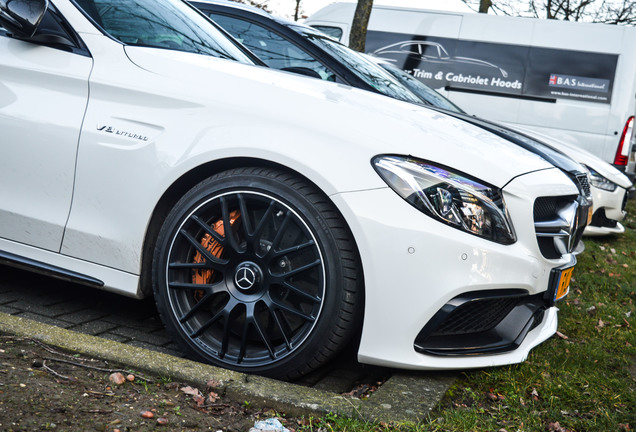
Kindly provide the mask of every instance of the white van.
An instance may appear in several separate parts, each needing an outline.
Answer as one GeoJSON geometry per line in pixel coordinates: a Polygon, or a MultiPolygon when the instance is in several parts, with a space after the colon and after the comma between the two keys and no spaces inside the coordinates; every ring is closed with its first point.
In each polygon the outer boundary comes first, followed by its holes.
{"type": "MultiPolygon", "coordinates": [[[[513,126],[521,126],[581,147],[623,170],[634,180],[636,141],[634,137],[634,119],[636,105],[636,28],[630,27],[422,9],[374,5],[368,26],[366,52],[389,60],[443,94],[469,113],[513,126]]],[[[334,3],[313,14],[304,22],[347,43],[356,3],[334,3]]]]}

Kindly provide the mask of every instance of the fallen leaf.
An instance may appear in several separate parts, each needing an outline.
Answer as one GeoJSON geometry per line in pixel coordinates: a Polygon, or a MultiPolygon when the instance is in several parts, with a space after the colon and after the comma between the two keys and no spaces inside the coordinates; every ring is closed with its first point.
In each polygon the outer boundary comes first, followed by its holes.
{"type": "Polygon", "coordinates": [[[214,392],[210,392],[208,396],[208,399],[210,403],[214,403],[220,399],[219,395],[218,394],[214,392]]]}
{"type": "Polygon", "coordinates": [[[595,327],[596,329],[600,331],[604,326],[605,328],[605,324],[600,318],[598,322],[598,323],[595,327]]]}
{"type": "Polygon", "coordinates": [[[539,399],[539,395],[536,389],[537,388],[533,388],[532,393],[531,391],[531,396],[533,400],[538,401],[539,399]]]}
{"type": "Polygon", "coordinates": [[[566,432],[566,430],[562,427],[560,426],[559,422],[550,422],[548,425],[548,431],[553,432],[566,432]]]}
{"type": "Polygon", "coordinates": [[[200,395],[200,394],[199,390],[190,386],[185,386],[187,387],[182,387],[180,390],[184,393],[189,395],[196,396],[200,395]]]}
{"type": "Polygon", "coordinates": [[[193,399],[199,408],[205,405],[205,398],[201,395],[192,395],[193,399]]]}
{"type": "Polygon", "coordinates": [[[221,387],[221,382],[217,380],[213,379],[211,379],[207,381],[206,385],[208,389],[214,389],[220,387],[221,387]]]}

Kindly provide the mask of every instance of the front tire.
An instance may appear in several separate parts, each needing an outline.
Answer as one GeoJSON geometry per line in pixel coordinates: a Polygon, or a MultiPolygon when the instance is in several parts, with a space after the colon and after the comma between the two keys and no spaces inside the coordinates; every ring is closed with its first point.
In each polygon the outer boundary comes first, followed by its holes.
{"type": "Polygon", "coordinates": [[[186,193],[171,211],[160,230],[153,260],[153,288],[160,315],[168,330],[182,346],[197,358],[222,367],[284,379],[292,379],[322,365],[352,339],[359,325],[362,302],[360,266],[352,236],[342,218],[329,200],[311,184],[295,176],[277,170],[264,168],[243,168],[222,172],[205,180],[186,193]]]}

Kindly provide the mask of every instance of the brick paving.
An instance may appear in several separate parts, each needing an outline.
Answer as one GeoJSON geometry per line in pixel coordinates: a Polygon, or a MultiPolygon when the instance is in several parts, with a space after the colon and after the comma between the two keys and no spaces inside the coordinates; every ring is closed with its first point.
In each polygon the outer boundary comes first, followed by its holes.
{"type": "MultiPolygon", "coordinates": [[[[186,357],[179,346],[172,341],[162,324],[152,299],[137,300],[112,293],[59,280],[9,267],[0,265],[0,312],[91,335],[179,357],[186,357]]],[[[301,379],[296,383],[342,394],[358,386],[371,385],[390,375],[390,371],[385,369],[361,365],[357,363],[353,352],[347,352],[320,370],[301,379]]]]}

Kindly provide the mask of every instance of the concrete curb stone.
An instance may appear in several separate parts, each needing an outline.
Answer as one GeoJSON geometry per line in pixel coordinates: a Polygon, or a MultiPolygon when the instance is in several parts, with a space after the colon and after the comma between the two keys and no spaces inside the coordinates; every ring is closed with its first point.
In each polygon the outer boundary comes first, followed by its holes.
{"type": "Polygon", "coordinates": [[[48,344],[123,365],[133,370],[151,373],[205,388],[208,381],[213,379],[220,383],[216,391],[238,401],[245,400],[254,406],[272,408],[295,416],[313,414],[322,415],[329,413],[361,418],[367,420],[406,422],[416,423],[425,419],[429,412],[438,402],[456,378],[456,373],[421,373],[397,372],[367,399],[361,399],[253,375],[236,372],[142,348],[77,332],[0,312],[0,332],[38,340],[48,344]]]}

